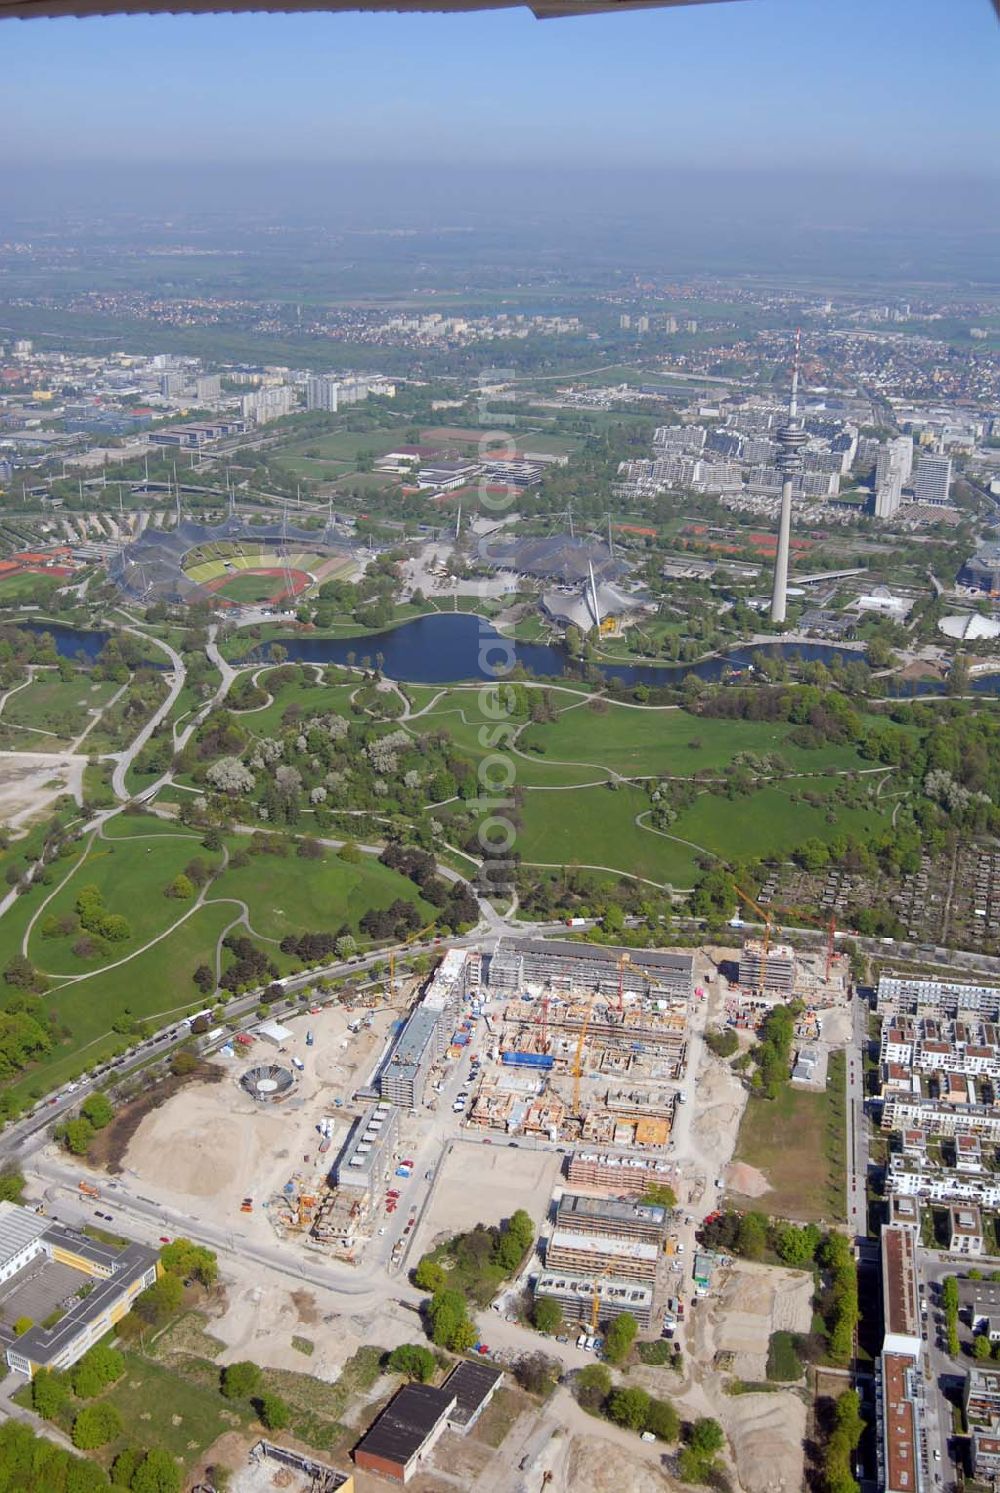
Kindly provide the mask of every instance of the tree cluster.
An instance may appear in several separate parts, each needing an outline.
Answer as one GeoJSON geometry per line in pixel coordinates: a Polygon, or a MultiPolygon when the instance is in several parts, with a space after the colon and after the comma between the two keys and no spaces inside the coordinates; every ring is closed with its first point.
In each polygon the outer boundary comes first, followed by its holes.
{"type": "Polygon", "coordinates": [[[278,977],[278,968],[265,952],[258,948],[249,937],[231,932],[223,941],[223,945],[233,956],[233,961],[223,973],[219,983],[221,987],[236,994],[246,989],[264,985],[278,977]]]}

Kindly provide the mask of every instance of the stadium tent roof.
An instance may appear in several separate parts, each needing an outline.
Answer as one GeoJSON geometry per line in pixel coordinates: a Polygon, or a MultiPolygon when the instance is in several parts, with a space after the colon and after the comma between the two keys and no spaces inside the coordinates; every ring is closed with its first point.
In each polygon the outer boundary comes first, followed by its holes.
{"type": "Polygon", "coordinates": [[[939,620],[938,629],[947,636],[958,640],[986,640],[1000,637],[1000,622],[977,614],[947,616],[939,620]]]}

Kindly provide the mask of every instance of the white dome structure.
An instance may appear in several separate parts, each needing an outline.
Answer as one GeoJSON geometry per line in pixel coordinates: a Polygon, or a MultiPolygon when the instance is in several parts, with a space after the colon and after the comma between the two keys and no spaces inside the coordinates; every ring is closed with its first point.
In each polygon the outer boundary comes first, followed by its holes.
{"type": "Polygon", "coordinates": [[[991,617],[987,618],[976,613],[947,616],[938,621],[938,629],[947,636],[953,639],[966,641],[981,640],[992,640],[1000,637],[1000,623],[991,617]]]}

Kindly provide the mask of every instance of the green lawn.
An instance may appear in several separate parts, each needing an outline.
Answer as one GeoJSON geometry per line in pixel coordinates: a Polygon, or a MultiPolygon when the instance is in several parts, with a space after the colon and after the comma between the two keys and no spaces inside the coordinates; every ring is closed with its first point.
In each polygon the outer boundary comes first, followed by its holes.
{"type": "MultiPolygon", "coordinates": [[[[827,823],[827,811],[809,804],[791,802],[791,792],[807,785],[795,780],[780,786],[762,788],[748,796],[732,799],[704,792],[671,826],[671,832],[702,846],[728,861],[749,857],[767,858],[785,854],[808,838],[815,837],[827,842],[841,833],[864,834],[876,822],[874,814],[833,803],[828,811],[835,816],[834,823],[827,823]]],[[[832,788],[830,783],[819,780],[808,785],[810,792],[821,793],[832,788]]]]}
{"type": "MultiPolygon", "coordinates": [[[[283,713],[290,707],[298,707],[304,715],[335,713],[350,718],[350,696],[358,686],[359,680],[355,676],[349,683],[341,685],[316,684],[313,670],[304,671],[301,682],[293,681],[278,688],[269,704],[253,710],[242,710],[236,713],[238,724],[256,736],[270,736],[281,730],[283,713]]],[[[259,674],[258,683],[264,691],[271,693],[273,674],[268,670],[259,674]]]]}
{"type": "Polygon", "coordinates": [[[84,730],[90,719],[89,712],[103,706],[120,687],[109,681],[92,681],[88,673],[80,673],[64,684],[55,670],[39,674],[28,686],[9,696],[0,719],[1,724],[24,729],[12,732],[11,746],[44,751],[58,751],[61,744],[71,741],[84,730]]]}
{"type": "Polygon", "coordinates": [[[158,1027],[174,1015],[194,1008],[200,998],[193,982],[194,970],[203,962],[213,963],[217,939],[239,910],[228,904],[201,907],[166,939],[114,969],[97,972],[48,992],[44,998],[45,1010],[53,1012],[69,1034],[44,1062],[35,1066],[9,1087],[18,1095],[48,1092],[110,1053],[121,1038],[110,1030],[113,1020],[127,1009],[135,1019],[148,1019],[158,1027]]]}
{"type": "Polygon", "coordinates": [[[524,825],[515,844],[525,861],[559,865],[574,864],[607,867],[662,884],[667,882],[679,888],[691,887],[697,873],[693,852],[684,846],[635,826],[635,816],[650,807],[647,795],[639,790],[625,787],[615,792],[604,786],[568,792],[527,792],[523,810],[524,825]]]}
{"type": "Polygon", "coordinates": [[[5,606],[13,605],[21,601],[41,602],[50,599],[52,594],[61,585],[65,584],[65,578],[29,573],[8,575],[0,579],[0,605],[5,606]]]}
{"type": "Polygon", "coordinates": [[[210,866],[219,864],[219,857],[203,850],[199,837],[178,827],[173,832],[145,834],[143,820],[132,819],[132,838],[94,839],[83,858],[49,904],[30,936],[28,953],[35,965],[51,975],[76,974],[104,966],[130,953],[174,923],[191,905],[164,895],[165,888],[192,858],[199,857],[210,866]],[[42,937],[39,927],[48,915],[72,914],[81,888],[93,884],[100,888],[108,912],[126,915],[132,930],[130,938],[89,960],[82,960],[71,952],[80,933],[50,938],[42,937]]]}
{"type": "Polygon", "coordinates": [[[252,928],[263,937],[279,940],[290,933],[328,930],[346,922],[356,931],[359,919],[368,909],[388,907],[397,897],[415,903],[426,923],[432,920],[435,909],[421,899],[414,884],[366,855],[358,866],[343,862],[333,850],[327,850],[323,861],[308,861],[296,856],[293,849],[288,857],[254,856],[247,866],[226,871],[211,888],[211,898],[231,897],[244,900],[250,908],[252,928]]]}
{"type": "Polygon", "coordinates": [[[831,1057],[826,1090],[821,1093],[794,1088],[786,1083],[774,1101],[751,1095],[740,1127],[735,1158],[761,1170],[772,1186],[760,1204],[772,1215],[804,1222],[843,1219],[845,1203],[844,1166],[846,1138],[845,1123],[845,1066],[842,1052],[831,1057]]]}
{"type": "Polygon", "coordinates": [[[828,766],[851,768],[862,765],[854,749],[830,746],[820,751],[807,751],[787,743],[789,728],[786,723],[749,722],[698,718],[681,709],[637,709],[609,703],[605,713],[597,713],[585,704],[563,709],[561,699],[555,701],[560,715],[555,723],[528,726],[519,742],[526,750],[536,743],[545,744],[545,758],[602,764],[626,775],[692,775],[699,771],[716,771],[726,766],[741,751],[760,755],[778,752],[796,771],[821,772],[828,766]]]}
{"type": "Polygon", "coordinates": [[[408,425],[360,433],[347,430],[298,440],[282,448],[269,452],[269,462],[295,476],[311,476],[318,479],[343,475],[346,470],[354,466],[360,453],[367,452],[380,456],[404,443],[404,433],[408,425]],[[328,464],[335,464],[328,473],[324,469],[328,464]],[[311,458],[307,453],[316,453],[311,458]]]}
{"type": "Polygon", "coordinates": [[[266,575],[243,572],[231,575],[215,594],[237,603],[248,604],[267,601],[284,588],[284,581],[281,575],[266,575]]]}
{"type": "Polygon", "coordinates": [[[126,1374],[103,1396],[118,1409],[127,1430],[127,1443],[150,1447],[162,1447],[189,1469],[194,1465],[203,1451],[220,1436],[251,1421],[242,1408],[225,1399],[218,1389],[195,1383],[168,1367],[133,1353],[126,1353],[126,1374]]]}

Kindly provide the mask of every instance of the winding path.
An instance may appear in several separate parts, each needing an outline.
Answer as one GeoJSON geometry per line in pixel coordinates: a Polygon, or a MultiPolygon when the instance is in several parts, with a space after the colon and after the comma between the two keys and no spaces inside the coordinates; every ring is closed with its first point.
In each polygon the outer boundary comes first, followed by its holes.
{"type": "Polygon", "coordinates": [[[118,800],[127,801],[131,796],[126,784],[127,775],[136,757],[149,740],[160,723],[170,714],[184,686],[186,679],[186,669],[179,653],[168,643],[131,625],[126,625],[123,630],[161,649],[171,660],[173,675],[166,698],[142,728],[129,746],[118,755],[112,777],[112,787],[118,800]]]}

